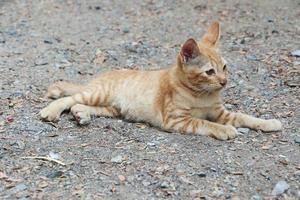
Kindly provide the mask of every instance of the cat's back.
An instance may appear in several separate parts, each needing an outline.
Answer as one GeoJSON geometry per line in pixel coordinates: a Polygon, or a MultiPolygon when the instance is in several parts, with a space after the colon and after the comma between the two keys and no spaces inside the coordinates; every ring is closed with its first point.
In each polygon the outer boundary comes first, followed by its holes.
{"type": "Polygon", "coordinates": [[[111,86],[112,102],[111,100],[113,106],[119,109],[123,116],[128,119],[140,121],[147,121],[156,124],[157,113],[155,113],[154,105],[155,99],[160,88],[160,80],[163,75],[167,73],[167,70],[146,71],[142,70],[117,70],[115,71],[107,72],[99,76],[97,80],[99,84],[110,84],[111,86]]]}
{"type": "Polygon", "coordinates": [[[145,78],[144,81],[145,84],[148,81],[146,80],[152,79],[156,77],[164,70],[155,70],[151,71],[141,70],[125,69],[121,69],[119,70],[113,70],[101,73],[95,79],[90,82],[91,83],[109,82],[120,83],[125,81],[129,81],[130,82],[145,78]]]}

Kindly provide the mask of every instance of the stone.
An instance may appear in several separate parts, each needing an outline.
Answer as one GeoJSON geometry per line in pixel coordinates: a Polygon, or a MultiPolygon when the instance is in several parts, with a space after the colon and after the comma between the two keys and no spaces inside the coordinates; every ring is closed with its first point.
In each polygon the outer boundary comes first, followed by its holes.
{"type": "Polygon", "coordinates": [[[147,145],[147,147],[154,148],[156,147],[156,144],[153,142],[148,142],[147,145]]]}
{"type": "Polygon", "coordinates": [[[206,173],[204,172],[198,172],[194,174],[198,175],[196,176],[202,177],[206,177],[206,173]]]}
{"type": "Polygon", "coordinates": [[[57,160],[61,158],[60,154],[58,153],[56,153],[52,151],[49,152],[49,157],[51,157],[53,159],[57,159],[57,160]]]}
{"type": "Polygon", "coordinates": [[[170,186],[168,182],[164,181],[160,184],[161,189],[162,188],[168,188],[170,186]]]}
{"type": "Polygon", "coordinates": [[[147,187],[148,186],[152,184],[148,181],[144,181],[146,180],[142,181],[143,186],[147,187]]]}
{"type": "Polygon", "coordinates": [[[250,199],[251,200],[263,200],[263,198],[258,194],[253,195],[250,199]]]}
{"type": "Polygon", "coordinates": [[[300,170],[298,170],[294,172],[294,176],[295,176],[300,178],[300,170]]]}
{"type": "Polygon", "coordinates": [[[47,59],[44,57],[39,57],[34,61],[35,65],[39,66],[43,65],[47,65],[48,63],[47,59]]]}
{"type": "Polygon", "coordinates": [[[46,40],[45,38],[43,42],[46,44],[53,44],[53,39],[49,38],[46,38],[46,40]]]}
{"type": "Polygon", "coordinates": [[[285,192],[289,189],[289,184],[285,181],[279,181],[275,186],[272,191],[272,195],[276,196],[279,195],[283,194],[285,192]]]}
{"type": "Polygon", "coordinates": [[[230,110],[234,108],[234,105],[230,104],[225,104],[225,107],[230,110]]]}
{"type": "Polygon", "coordinates": [[[237,129],[238,131],[239,132],[243,134],[248,134],[250,130],[249,128],[239,128],[237,129]]]}
{"type": "Polygon", "coordinates": [[[119,180],[120,182],[124,182],[126,179],[126,177],[122,175],[118,175],[119,180]]]}
{"type": "Polygon", "coordinates": [[[55,171],[51,172],[45,177],[50,178],[57,178],[63,176],[64,172],[60,171],[55,171]]]}
{"type": "Polygon", "coordinates": [[[111,158],[111,162],[114,163],[122,163],[123,159],[124,158],[120,155],[118,155],[116,156],[111,158]]]}
{"type": "Polygon", "coordinates": [[[131,30],[127,27],[126,27],[124,28],[123,29],[123,33],[129,33],[130,31],[131,30]]]}
{"type": "Polygon", "coordinates": [[[293,51],[289,54],[292,54],[290,55],[296,57],[300,57],[300,50],[297,50],[293,51]]]}
{"type": "Polygon", "coordinates": [[[254,55],[249,55],[245,57],[247,58],[245,59],[252,61],[257,61],[261,60],[254,55]]]}
{"type": "Polygon", "coordinates": [[[27,186],[25,184],[21,183],[15,186],[15,188],[16,191],[22,191],[27,189],[27,186]]]}
{"type": "Polygon", "coordinates": [[[202,191],[200,190],[191,190],[189,193],[190,196],[193,197],[197,197],[201,195],[202,191]]]}
{"type": "Polygon", "coordinates": [[[296,143],[300,145],[300,137],[298,136],[294,139],[295,143],[296,143]]]}
{"type": "Polygon", "coordinates": [[[212,194],[214,198],[215,197],[219,198],[224,195],[224,193],[223,189],[217,188],[215,188],[212,194]]]}
{"type": "Polygon", "coordinates": [[[126,43],[125,45],[125,49],[129,51],[129,52],[136,53],[137,53],[137,48],[138,50],[139,44],[136,42],[129,42],[131,43],[126,43]]]}

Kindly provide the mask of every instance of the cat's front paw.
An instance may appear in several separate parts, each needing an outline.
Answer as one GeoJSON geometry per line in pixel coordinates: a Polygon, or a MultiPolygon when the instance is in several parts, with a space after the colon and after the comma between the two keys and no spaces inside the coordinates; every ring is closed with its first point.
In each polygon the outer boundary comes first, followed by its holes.
{"type": "Polygon", "coordinates": [[[279,131],[282,130],[282,125],[280,121],[275,119],[272,119],[268,120],[264,120],[266,121],[257,128],[265,132],[279,131]]]}
{"type": "Polygon", "coordinates": [[[71,112],[78,123],[78,124],[82,125],[86,125],[90,123],[91,119],[91,115],[90,114],[87,110],[86,106],[79,104],[74,105],[71,109],[71,112]]]}
{"type": "Polygon", "coordinates": [[[58,112],[50,106],[48,106],[46,107],[40,111],[40,114],[39,112],[41,119],[43,119],[45,121],[49,121],[53,122],[54,121],[58,121],[58,120],[60,116],[60,112],[58,112]]]}
{"type": "Polygon", "coordinates": [[[212,133],[212,137],[213,137],[220,140],[227,140],[235,138],[237,136],[238,132],[233,126],[229,125],[226,125],[221,128],[217,128],[219,129],[213,131],[212,133]]]}

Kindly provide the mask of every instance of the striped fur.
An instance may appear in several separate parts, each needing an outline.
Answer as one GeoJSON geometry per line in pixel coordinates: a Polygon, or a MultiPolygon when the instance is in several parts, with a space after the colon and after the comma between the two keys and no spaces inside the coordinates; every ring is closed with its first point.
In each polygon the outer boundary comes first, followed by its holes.
{"type": "Polygon", "coordinates": [[[227,71],[224,59],[218,54],[216,48],[220,35],[220,27],[218,22],[214,22],[203,37],[201,42],[197,43],[192,39],[187,40],[182,47],[180,52],[177,57],[177,65],[167,69],[155,71],[120,70],[108,72],[100,75],[99,77],[87,84],[82,86],[64,82],[59,82],[54,84],[48,88],[48,98],[58,98],[40,112],[41,118],[48,121],[57,121],[64,110],[71,109],[72,113],[80,124],[86,124],[90,122],[91,116],[97,116],[116,117],[120,116],[130,120],[147,122],[164,130],[171,132],[180,132],[186,134],[194,134],[210,136],[222,140],[233,139],[237,134],[235,127],[247,127],[258,130],[267,131],[277,131],[282,129],[281,123],[277,120],[273,119],[269,120],[258,119],[244,114],[230,112],[225,109],[220,98],[220,91],[226,85],[227,79],[227,71]]]}

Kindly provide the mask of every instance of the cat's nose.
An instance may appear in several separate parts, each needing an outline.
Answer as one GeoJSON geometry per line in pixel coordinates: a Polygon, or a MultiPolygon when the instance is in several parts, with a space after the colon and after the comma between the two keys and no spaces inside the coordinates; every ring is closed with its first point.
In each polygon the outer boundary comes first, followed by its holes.
{"type": "Polygon", "coordinates": [[[227,79],[223,79],[219,81],[221,82],[220,83],[223,87],[226,86],[227,82],[227,79]]]}

